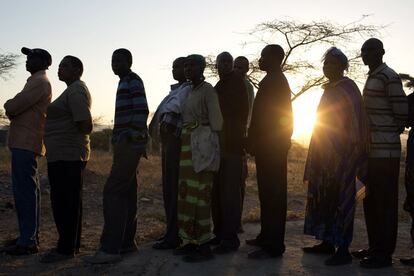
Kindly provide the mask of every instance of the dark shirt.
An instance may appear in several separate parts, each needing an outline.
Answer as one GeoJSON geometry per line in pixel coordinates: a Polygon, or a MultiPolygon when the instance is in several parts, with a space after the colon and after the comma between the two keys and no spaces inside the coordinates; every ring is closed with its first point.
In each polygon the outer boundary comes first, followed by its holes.
{"type": "Polygon", "coordinates": [[[407,127],[411,127],[411,128],[409,132],[406,151],[407,151],[406,157],[406,161],[410,166],[414,166],[414,114],[414,93],[411,93],[411,94],[407,96],[408,102],[408,119],[406,128],[407,127]]]}
{"type": "Polygon", "coordinates": [[[245,84],[243,78],[236,73],[232,72],[226,76],[222,77],[218,82],[215,87],[218,95],[220,106],[224,121],[221,139],[221,152],[225,154],[227,153],[234,154],[243,154],[243,143],[246,131],[246,127],[249,109],[248,106],[248,96],[245,84]]]}
{"type": "Polygon", "coordinates": [[[287,80],[282,71],[268,73],[259,84],[259,88],[254,101],[250,127],[248,133],[249,143],[254,144],[256,148],[271,149],[288,149],[290,146],[290,141],[293,130],[293,122],[291,98],[291,91],[287,80]]]}

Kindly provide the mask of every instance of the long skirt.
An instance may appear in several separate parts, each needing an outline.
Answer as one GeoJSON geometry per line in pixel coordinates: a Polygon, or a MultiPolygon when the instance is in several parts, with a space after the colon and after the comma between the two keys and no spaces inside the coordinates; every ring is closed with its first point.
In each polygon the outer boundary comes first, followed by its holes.
{"type": "Polygon", "coordinates": [[[182,143],[181,148],[179,182],[178,207],[178,217],[179,235],[184,243],[202,244],[208,241],[211,237],[211,192],[213,180],[213,172],[202,172],[196,173],[193,168],[192,162],[191,143],[191,130],[184,128],[181,135],[181,139],[182,143]]]}

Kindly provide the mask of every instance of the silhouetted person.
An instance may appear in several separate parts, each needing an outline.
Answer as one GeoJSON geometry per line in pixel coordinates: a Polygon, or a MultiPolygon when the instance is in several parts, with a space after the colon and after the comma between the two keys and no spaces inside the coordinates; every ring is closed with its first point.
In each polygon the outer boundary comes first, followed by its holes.
{"type": "Polygon", "coordinates": [[[400,135],[404,129],[406,123],[408,112],[407,98],[402,88],[402,84],[398,74],[386,65],[383,61],[384,50],[382,42],[372,37],[364,43],[361,49],[361,54],[364,64],[369,66],[369,75],[363,91],[363,97],[370,124],[370,150],[368,162],[366,186],[367,194],[364,200],[364,210],[369,242],[369,249],[353,252],[354,256],[361,258],[361,266],[367,268],[376,268],[390,266],[392,262],[392,255],[395,249],[398,223],[398,185],[400,165],[401,148],[400,135]]]}
{"type": "Polygon", "coordinates": [[[328,81],[323,87],[324,91],[319,103],[317,113],[317,123],[314,127],[307,157],[304,175],[304,181],[308,188],[304,229],[304,233],[313,236],[322,242],[316,245],[302,248],[305,253],[332,255],[324,261],[326,265],[344,265],[352,262],[352,257],[349,251],[349,247],[352,241],[356,198],[356,180],[357,170],[366,162],[369,144],[368,139],[367,118],[361,94],[354,81],[344,76],[344,72],[348,67],[348,58],[337,47],[332,47],[325,54],[323,58],[323,72],[328,81]]]}
{"type": "MultiPolygon", "coordinates": [[[[238,56],[234,61],[234,71],[242,76],[247,90],[249,108],[249,112],[247,121],[247,125],[246,130],[250,126],[251,116],[252,111],[253,107],[254,97],[254,90],[253,86],[247,77],[247,73],[249,70],[249,60],[243,56],[238,56]]],[[[243,157],[243,167],[241,193],[241,214],[243,214],[244,197],[245,197],[246,182],[248,175],[248,170],[247,157],[246,153],[243,157]]],[[[242,222],[241,218],[239,232],[243,232],[242,222]]]]}
{"type": "Polygon", "coordinates": [[[72,56],[65,56],[59,64],[58,76],[60,80],[66,83],[67,87],[59,97],[48,106],[45,130],[45,141],[51,204],[54,218],[59,237],[56,248],[42,256],[40,262],[49,263],[73,258],[75,254],[79,253],[82,224],[82,192],[85,167],[90,155],[90,142],[89,135],[92,130],[91,104],[92,100],[86,84],[80,80],[83,72],[83,64],[79,58],[72,56]]]}
{"type": "Polygon", "coordinates": [[[174,255],[184,255],[183,260],[187,262],[198,262],[210,260],[213,256],[208,242],[211,238],[211,190],[213,183],[214,172],[218,172],[220,160],[219,138],[217,133],[222,129],[223,120],[217,94],[214,88],[209,83],[204,81],[203,73],[206,65],[204,57],[200,55],[191,55],[186,58],[185,65],[185,77],[191,81],[191,90],[182,108],[183,128],[181,136],[181,144],[178,202],[178,215],[179,235],[182,241],[182,246],[174,250],[174,255]]]}
{"type": "MultiPolygon", "coordinates": [[[[407,128],[411,128],[409,132],[408,137],[406,148],[405,173],[405,180],[406,196],[405,201],[403,207],[406,212],[408,212],[411,218],[411,229],[410,233],[412,246],[414,243],[414,128],[414,93],[407,96],[408,102],[408,118],[406,126],[407,128]]],[[[406,265],[414,266],[414,258],[403,258],[399,260],[406,265]]]]}
{"type": "Polygon", "coordinates": [[[5,253],[12,255],[25,255],[37,253],[39,240],[38,235],[39,226],[40,194],[40,190],[37,172],[38,167],[37,160],[38,156],[43,156],[45,153],[43,142],[44,128],[47,107],[51,100],[51,85],[46,75],[46,71],[53,61],[50,55],[45,49],[30,49],[23,47],[20,51],[27,56],[26,70],[32,74],[27,80],[27,82],[22,91],[3,105],[7,116],[10,120],[10,126],[8,140],[8,146],[11,152],[11,168],[13,192],[17,214],[20,235],[17,239],[6,242],[5,253]]]}
{"type": "Polygon", "coordinates": [[[212,250],[217,254],[225,254],[237,250],[240,244],[237,233],[240,227],[241,207],[241,193],[244,151],[243,144],[246,131],[247,118],[248,114],[248,100],[246,88],[243,80],[241,76],[233,71],[233,57],[227,52],[223,52],[216,57],[216,66],[220,79],[215,87],[219,100],[221,112],[223,116],[223,127],[221,135],[220,152],[221,150],[220,168],[213,185],[212,196],[212,216],[214,224],[214,231],[215,237],[210,243],[219,245],[212,250]]]}
{"type": "Polygon", "coordinates": [[[242,56],[240,56],[234,59],[234,71],[238,74],[242,76],[247,90],[249,109],[249,111],[247,123],[247,128],[249,127],[250,123],[254,100],[254,88],[252,84],[247,77],[247,74],[249,70],[249,61],[246,57],[242,56]]]}
{"type": "Polygon", "coordinates": [[[248,258],[257,259],[282,256],[285,250],[284,242],[287,204],[287,156],[291,143],[291,137],[293,128],[292,117],[291,92],[288,82],[281,69],[281,64],[284,57],[284,50],[278,45],[268,45],[262,50],[259,65],[260,69],[266,72],[266,76],[261,80],[254,102],[251,124],[248,133],[248,152],[255,156],[260,205],[261,227],[261,232],[255,239],[246,241],[247,244],[260,247],[261,248],[250,253],[248,258]]]}
{"type": "Polygon", "coordinates": [[[172,70],[173,78],[179,82],[171,86],[171,90],[160,104],[150,124],[150,133],[157,132],[155,135],[159,132],[161,138],[162,154],[162,179],[164,206],[166,215],[166,231],[162,240],[153,245],[153,249],[172,249],[177,247],[180,243],[178,235],[177,214],[178,185],[179,171],[179,165],[181,145],[180,137],[182,129],[182,119],[181,112],[182,106],[187,97],[188,93],[191,89],[190,83],[185,81],[184,68],[185,57],[179,57],[173,63],[172,70]]]}
{"type": "Polygon", "coordinates": [[[137,223],[137,168],[141,157],[146,155],[148,106],[143,82],[139,76],[131,71],[132,61],[132,55],[129,50],[121,48],[114,51],[112,58],[112,70],[120,79],[117,91],[113,134],[112,138],[113,150],[113,161],[110,174],[104,187],[103,198],[104,226],[100,242],[100,248],[94,256],[84,258],[87,262],[95,264],[116,262],[121,260],[120,254],[137,251],[135,238],[137,223]]]}

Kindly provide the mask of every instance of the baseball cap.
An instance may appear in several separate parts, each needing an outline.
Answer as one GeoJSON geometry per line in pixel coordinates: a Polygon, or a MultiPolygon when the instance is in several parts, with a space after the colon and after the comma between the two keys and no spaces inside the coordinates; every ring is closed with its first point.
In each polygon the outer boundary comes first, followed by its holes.
{"type": "Polygon", "coordinates": [[[37,56],[43,59],[47,64],[47,66],[50,66],[52,63],[52,58],[48,51],[44,50],[45,49],[35,48],[31,49],[26,47],[24,47],[20,50],[23,54],[28,56],[33,55],[37,56]]]}

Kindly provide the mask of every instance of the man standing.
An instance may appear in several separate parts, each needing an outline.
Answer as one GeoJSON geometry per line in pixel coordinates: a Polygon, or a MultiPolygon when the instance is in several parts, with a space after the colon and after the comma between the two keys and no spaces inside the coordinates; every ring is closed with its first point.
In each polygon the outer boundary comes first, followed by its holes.
{"type": "Polygon", "coordinates": [[[113,148],[113,162],[110,174],[104,187],[103,198],[104,225],[101,240],[101,246],[94,256],[86,257],[85,261],[93,264],[112,263],[120,261],[122,253],[135,252],[137,248],[135,241],[136,226],[137,220],[136,214],[137,210],[137,169],[141,156],[146,156],[148,109],[144,85],[140,77],[131,71],[132,61],[132,55],[129,50],[121,48],[114,51],[112,58],[112,70],[120,79],[117,91],[114,125],[112,140],[113,148]]]}
{"type": "Polygon", "coordinates": [[[247,90],[248,102],[249,110],[247,122],[247,129],[250,125],[251,115],[253,107],[254,99],[254,90],[253,86],[247,77],[247,73],[249,70],[249,61],[246,57],[242,56],[238,56],[234,61],[234,70],[237,74],[241,75],[245,84],[247,90]]]}
{"type": "Polygon", "coordinates": [[[40,192],[37,174],[37,157],[44,155],[45,151],[43,141],[44,129],[47,107],[51,100],[51,85],[46,75],[46,71],[52,62],[51,56],[46,50],[40,49],[29,49],[24,47],[20,50],[27,56],[26,70],[32,74],[28,79],[26,84],[21,92],[4,104],[6,114],[11,121],[10,125],[8,143],[12,156],[12,179],[13,191],[18,219],[20,235],[17,239],[10,242],[5,250],[6,253],[12,255],[24,255],[33,254],[38,252],[38,234],[39,224],[40,192]]]}
{"type": "Polygon", "coordinates": [[[160,131],[162,151],[162,180],[164,205],[166,216],[166,231],[162,240],[153,245],[153,249],[173,249],[179,246],[180,243],[178,235],[177,214],[179,165],[181,144],[180,137],[182,128],[181,107],[191,89],[190,83],[187,83],[184,73],[184,67],[185,57],[180,57],[173,61],[172,72],[173,78],[179,82],[171,86],[171,91],[165,98],[158,107],[153,119],[150,124],[151,135],[155,137],[160,131]],[[153,135],[154,131],[157,134],[153,135]]]}
{"type": "MultiPolygon", "coordinates": [[[[234,61],[234,71],[240,75],[241,75],[244,81],[247,90],[248,100],[249,111],[248,116],[246,129],[248,129],[250,125],[252,111],[253,107],[254,97],[254,89],[252,85],[247,77],[247,73],[249,70],[249,60],[243,56],[238,56],[234,61]]],[[[246,184],[246,180],[248,176],[248,172],[247,157],[245,153],[243,156],[243,165],[241,189],[241,215],[243,212],[243,207],[245,194],[246,184]]],[[[242,222],[240,219],[240,225],[239,232],[243,232],[242,222]]]]}
{"type": "Polygon", "coordinates": [[[407,98],[402,88],[402,84],[398,74],[386,65],[383,61],[384,50],[382,42],[374,37],[364,43],[361,49],[361,54],[364,64],[369,66],[369,75],[363,91],[363,97],[370,124],[371,139],[366,182],[367,195],[364,201],[364,210],[369,242],[369,249],[354,252],[355,257],[363,258],[360,263],[363,268],[378,268],[392,265],[391,257],[395,249],[398,223],[398,186],[401,150],[400,135],[404,129],[408,113],[407,98]]]}
{"type": "Polygon", "coordinates": [[[211,244],[219,245],[212,250],[217,254],[223,254],[237,250],[240,244],[237,234],[240,226],[241,206],[242,163],[244,152],[243,147],[243,143],[246,131],[246,127],[248,112],[248,99],[245,85],[241,76],[233,71],[233,57],[227,52],[223,52],[217,56],[216,65],[220,79],[215,88],[217,92],[224,123],[221,138],[220,149],[221,153],[220,168],[213,185],[212,194],[212,214],[214,225],[214,233],[216,237],[212,240],[211,244]]]}
{"type": "Polygon", "coordinates": [[[280,45],[267,45],[262,51],[259,61],[260,70],[265,71],[266,75],[260,83],[254,102],[251,123],[248,133],[248,152],[255,156],[261,215],[261,232],[255,239],[246,241],[247,244],[260,247],[261,248],[248,254],[248,258],[257,259],[282,256],[285,250],[284,242],[287,204],[287,156],[291,143],[291,137],[293,129],[291,98],[291,92],[288,82],[281,69],[281,65],[284,58],[284,52],[280,45]]]}

